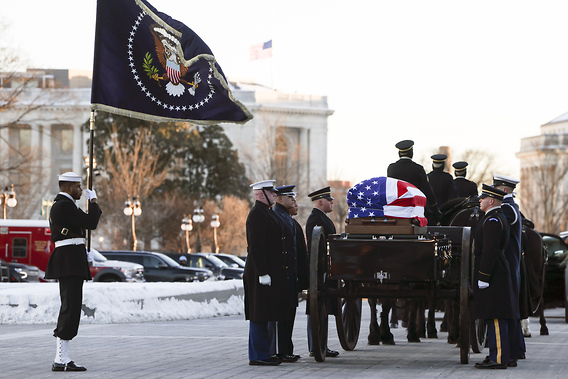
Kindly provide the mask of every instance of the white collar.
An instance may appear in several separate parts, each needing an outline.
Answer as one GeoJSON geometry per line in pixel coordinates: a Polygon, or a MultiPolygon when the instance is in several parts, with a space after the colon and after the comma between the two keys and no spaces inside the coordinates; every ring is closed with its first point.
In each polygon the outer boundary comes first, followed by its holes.
{"type": "Polygon", "coordinates": [[[405,159],[412,160],[412,158],[407,156],[403,156],[399,158],[401,159],[405,159]]]}
{"type": "Polygon", "coordinates": [[[72,196],[65,192],[59,192],[60,195],[63,195],[67,197],[72,200],[74,204],[75,204],[78,209],[79,207],[79,206],[76,201],[76,200],[72,198],[72,196]]]}

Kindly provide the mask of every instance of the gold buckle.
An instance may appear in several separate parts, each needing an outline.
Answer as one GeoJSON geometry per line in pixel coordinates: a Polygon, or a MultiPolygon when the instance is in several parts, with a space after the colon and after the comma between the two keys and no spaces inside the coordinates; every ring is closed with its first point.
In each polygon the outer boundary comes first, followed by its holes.
{"type": "Polygon", "coordinates": [[[63,228],[61,231],[62,236],[63,235],[67,235],[68,234],[68,230],[67,228],[63,228]]]}

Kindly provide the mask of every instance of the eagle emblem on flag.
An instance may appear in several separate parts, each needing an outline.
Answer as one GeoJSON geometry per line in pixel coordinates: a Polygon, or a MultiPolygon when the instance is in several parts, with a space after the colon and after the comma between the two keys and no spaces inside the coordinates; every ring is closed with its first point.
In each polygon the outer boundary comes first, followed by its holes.
{"type": "Polygon", "coordinates": [[[195,91],[201,81],[199,72],[194,74],[193,82],[189,82],[183,79],[187,72],[188,68],[182,64],[183,58],[180,54],[182,50],[180,40],[166,29],[154,23],[150,28],[152,34],[154,38],[157,56],[161,65],[166,71],[165,75],[159,76],[154,67],[149,65],[144,66],[145,70],[150,78],[158,81],[167,79],[166,90],[169,95],[178,97],[184,94],[185,90],[184,84],[189,86],[188,91],[191,95],[195,96],[195,91]]]}

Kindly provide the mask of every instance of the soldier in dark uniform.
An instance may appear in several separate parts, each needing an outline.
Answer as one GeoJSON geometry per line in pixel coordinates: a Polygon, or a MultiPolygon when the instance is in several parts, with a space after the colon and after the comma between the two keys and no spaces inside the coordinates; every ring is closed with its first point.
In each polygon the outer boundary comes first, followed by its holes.
{"type": "Polygon", "coordinates": [[[255,199],[255,204],[248,215],[246,223],[247,250],[248,254],[243,277],[245,297],[245,318],[250,321],[249,338],[249,365],[275,366],[282,362],[278,359],[271,357],[271,334],[269,322],[274,321],[281,321],[288,310],[284,301],[288,293],[285,284],[285,270],[283,270],[283,235],[280,219],[272,209],[276,196],[273,180],[265,180],[251,185],[255,199]]]}
{"type": "Polygon", "coordinates": [[[293,349],[292,334],[296,311],[298,304],[298,293],[300,290],[298,286],[298,270],[296,221],[290,216],[290,210],[293,209],[296,203],[296,194],[293,190],[295,185],[284,186],[276,187],[277,198],[273,210],[281,219],[281,223],[283,231],[283,247],[284,245],[283,257],[285,276],[286,297],[281,299],[286,305],[286,312],[281,320],[276,323],[275,328],[277,332],[277,358],[284,362],[295,362],[301,357],[298,355],[293,355],[293,349]]]}
{"type": "MultiPolygon", "coordinates": [[[[308,195],[311,199],[313,204],[313,209],[306,222],[306,229],[308,256],[310,252],[311,246],[312,233],[315,226],[322,226],[324,237],[327,241],[328,236],[336,233],[335,223],[326,215],[333,211],[333,202],[334,198],[331,195],[331,190],[329,186],[313,192],[308,195]]],[[[310,352],[310,356],[313,356],[312,343],[312,335],[310,318],[308,314],[308,343],[310,352]]],[[[340,352],[328,349],[327,348],[326,357],[337,357],[340,352]]],[[[328,309],[328,314],[334,314],[338,310],[332,309],[328,309]]],[[[309,307],[308,305],[305,312],[309,312],[309,307]]]]}
{"type": "Polygon", "coordinates": [[[436,154],[431,156],[432,162],[432,171],[427,174],[428,179],[436,199],[437,204],[442,205],[448,201],[457,198],[457,193],[452,175],[444,171],[447,155],[443,154],[436,154]]]}
{"type": "MultiPolygon", "coordinates": [[[[522,220],[520,211],[518,206],[515,202],[513,192],[519,180],[495,174],[493,178],[493,186],[501,190],[506,193],[501,204],[501,208],[507,219],[510,231],[509,242],[505,250],[505,256],[509,265],[513,289],[513,299],[515,306],[515,317],[511,322],[509,326],[509,332],[511,356],[510,366],[515,366],[517,360],[525,358],[526,347],[523,335],[521,323],[520,302],[520,286],[521,280],[520,273],[521,249],[522,220]]],[[[523,318],[527,318],[529,314],[523,314],[523,318]]]]}
{"type": "Polygon", "coordinates": [[[467,169],[468,163],[464,161],[460,161],[453,164],[455,177],[454,181],[457,192],[457,197],[468,197],[477,196],[478,194],[477,184],[476,183],[465,178],[467,173],[467,169]]]}
{"type": "Polygon", "coordinates": [[[85,243],[86,229],[92,230],[96,229],[102,212],[97,203],[96,192],[88,189],[85,190],[88,201],[88,214],[81,210],[76,202],[82,196],[81,177],[71,172],[68,172],[58,176],[60,192],[55,198],[50,211],[50,217],[51,241],[54,242],[55,248],[48,261],[45,275],[45,279],[57,279],[59,283],[61,303],[57,324],[53,334],[57,338],[55,359],[52,367],[52,371],[86,371],[85,367],[77,365],[68,357],[69,342],[77,335],[82,309],[82,295],[83,281],[91,279],[85,243]]]}
{"type": "Polygon", "coordinates": [[[412,161],[413,153],[413,148],[414,142],[411,140],[404,140],[397,143],[395,146],[399,151],[399,160],[389,165],[387,171],[387,176],[408,182],[416,186],[419,190],[423,192],[427,200],[426,215],[429,225],[435,225],[441,216],[436,199],[429,182],[424,168],[420,165],[412,161]]]}
{"type": "Polygon", "coordinates": [[[489,348],[489,354],[482,363],[476,363],[475,367],[481,369],[506,369],[510,361],[510,350],[508,332],[509,321],[515,318],[515,306],[513,302],[513,291],[509,266],[504,251],[508,244],[509,234],[509,224],[500,206],[506,193],[494,187],[483,184],[482,194],[480,196],[480,209],[486,213],[476,228],[474,243],[474,275],[473,279],[474,287],[474,318],[484,320],[488,328],[487,336],[489,348]]]}

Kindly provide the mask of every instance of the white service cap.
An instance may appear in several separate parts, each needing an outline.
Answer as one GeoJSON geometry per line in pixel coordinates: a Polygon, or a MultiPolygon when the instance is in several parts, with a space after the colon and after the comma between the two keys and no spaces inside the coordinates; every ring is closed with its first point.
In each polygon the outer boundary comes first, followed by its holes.
{"type": "Polygon", "coordinates": [[[72,172],[67,172],[58,176],[58,180],[61,182],[81,182],[81,176],[78,175],[72,172]]]}
{"type": "Polygon", "coordinates": [[[275,180],[264,180],[251,184],[250,187],[254,190],[259,190],[263,189],[271,191],[276,192],[276,189],[274,187],[275,180]]]}
{"type": "Polygon", "coordinates": [[[494,174],[493,179],[493,185],[496,186],[501,186],[499,185],[515,188],[516,186],[520,181],[516,179],[497,174],[494,174]]]}

